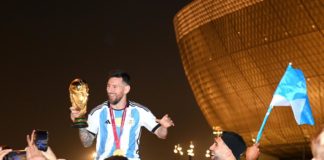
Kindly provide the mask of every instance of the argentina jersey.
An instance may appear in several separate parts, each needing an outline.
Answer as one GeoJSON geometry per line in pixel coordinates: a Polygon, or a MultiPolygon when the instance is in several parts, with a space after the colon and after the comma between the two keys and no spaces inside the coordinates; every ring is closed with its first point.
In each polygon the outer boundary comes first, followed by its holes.
{"type": "MultiPolygon", "coordinates": [[[[129,105],[125,109],[119,110],[111,109],[115,120],[117,134],[120,140],[120,148],[129,160],[140,160],[139,153],[139,147],[141,127],[144,127],[153,133],[160,126],[156,121],[156,117],[145,107],[135,102],[129,101],[129,105]],[[122,117],[124,112],[126,112],[125,117],[123,128],[122,126],[122,117]],[[122,133],[120,133],[121,129],[122,127],[122,133]]],[[[112,156],[116,149],[116,145],[114,135],[114,131],[112,123],[112,118],[110,114],[110,109],[107,102],[105,102],[92,110],[88,116],[88,126],[87,130],[95,135],[96,135],[96,146],[97,156],[94,160],[103,160],[108,157],[112,156]]]]}

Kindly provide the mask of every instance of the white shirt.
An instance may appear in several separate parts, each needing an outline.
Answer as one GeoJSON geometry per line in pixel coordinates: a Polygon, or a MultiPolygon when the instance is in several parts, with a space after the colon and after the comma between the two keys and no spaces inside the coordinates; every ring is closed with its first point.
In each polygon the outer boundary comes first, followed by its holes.
{"type": "MultiPolygon", "coordinates": [[[[122,149],[124,153],[129,160],[140,160],[139,153],[139,147],[141,127],[143,126],[150,131],[154,133],[154,132],[160,125],[156,121],[156,117],[151,113],[149,109],[135,102],[129,101],[128,106],[126,109],[126,115],[124,124],[123,129],[120,140],[120,149],[122,149]]],[[[110,109],[107,102],[104,103],[94,108],[88,116],[88,126],[87,130],[97,136],[97,140],[96,147],[97,155],[96,160],[103,160],[108,157],[112,156],[116,148],[110,114],[110,109]]],[[[117,134],[120,135],[120,130],[122,115],[125,110],[117,110],[113,109],[115,119],[117,134]]]]}

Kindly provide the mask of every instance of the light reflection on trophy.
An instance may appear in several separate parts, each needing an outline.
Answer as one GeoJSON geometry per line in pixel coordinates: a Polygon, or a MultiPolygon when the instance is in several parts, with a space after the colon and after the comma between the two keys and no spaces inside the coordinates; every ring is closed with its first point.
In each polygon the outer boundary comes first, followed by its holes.
{"type": "Polygon", "coordinates": [[[72,125],[73,127],[78,128],[84,128],[88,126],[87,121],[84,116],[86,114],[87,104],[89,92],[88,84],[84,81],[81,79],[77,79],[79,78],[75,79],[71,82],[69,87],[70,99],[71,102],[73,107],[76,107],[77,110],[80,111],[80,116],[76,118],[75,119],[72,125]]]}

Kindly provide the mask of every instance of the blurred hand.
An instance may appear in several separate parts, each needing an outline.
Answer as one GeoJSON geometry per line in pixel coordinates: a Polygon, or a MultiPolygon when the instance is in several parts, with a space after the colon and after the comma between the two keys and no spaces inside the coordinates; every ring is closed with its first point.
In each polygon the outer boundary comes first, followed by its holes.
{"type": "Polygon", "coordinates": [[[12,149],[4,149],[3,151],[1,146],[0,148],[0,160],[4,160],[3,159],[8,153],[12,151],[12,149]]]}
{"type": "Polygon", "coordinates": [[[170,126],[174,126],[174,124],[170,117],[169,118],[168,114],[164,115],[161,119],[156,119],[156,120],[161,126],[165,128],[169,128],[170,126]]]}
{"type": "Polygon", "coordinates": [[[40,152],[44,155],[42,156],[45,156],[47,160],[57,160],[56,156],[50,147],[48,145],[47,151],[46,152],[42,151],[40,152]]]}
{"type": "Polygon", "coordinates": [[[260,153],[259,148],[259,143],[255,143],[257,144],[254,144],[251,146],[247,148],[246,155],[246,160],[255,160],[259,157],[260,153]]]}

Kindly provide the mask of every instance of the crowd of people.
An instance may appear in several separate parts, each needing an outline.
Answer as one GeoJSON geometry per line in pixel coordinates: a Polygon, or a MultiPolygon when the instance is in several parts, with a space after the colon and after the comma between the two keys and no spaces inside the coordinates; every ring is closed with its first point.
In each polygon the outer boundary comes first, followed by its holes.
{"type": "MultiPolygon", "coordinates": [[[[214,143],[210,146],[210,150],[212,155],[211,160],[236,160],[240,159],[244,154],[246,160],[254,160],[258,159],[259,155],[260,155],[259,144],[254,144],[250,147],[246,147],[245,143],[241,136],[236,133],[232,132],[224,131],[222,135],[214,137],[214,143]]],[[[47,151],[42,151],[38,149],[33,140],[35,131],[33,131],[31,135],[27,135],[27,146],[25,150],[26,152],[26,160],[65,160],[63,159],[58,159],[50,147],[48,145],[47,151]]],[[[313,160],[324,160],[324,128],[321,128],[314,136],[311,141],[311,149],[313,156],[313,160]]],[[[14,150],[0,147],[0,160],[4,160],[4,157],[14,150]]],[[[107,158],[104,158],[104,160],[129,160],[128,158],[120,155],[114,155],[107,158]]]]}
{"type": "MultiPolygon", "coordinates": [[[[129,100],[127,96],[130,91],[130,77],[126,72],[118,71],[111,72],[107,80],[107,86],[106,88],[108,100],[99,105],[89,112],[87,120],[88,126],[83,128],[79,128],[79,136],[84,147],[90,147],[96,139],[96,148],[97,156],[94,160],[141,160],[138,152],[141,128],[144,127],[161,139],[166,139],[168,132],[168,128],[175,125],[167,113],[161,119],[157,119],[149,109],[142,105],[133,101],[129,100]]],[[[211,155],[211,160],[237,160],[244,154],[246,160],[257,160],[260,154],[259,144],[254,144],[248,148],[240,135],[234,132],[227,131],[223,131],[222,134],[215,137],[214,142],[210,147],[211,155]]],[[[31,135],[27,135],[27,146],[25,150],[27,160],[59,160],[49,146],[46,151],[39,150],[35,144],[35,130],[31,135]]],[[[324,131],[323,129],[311,140],[311,147],[314,160],[324,160],[324,131]]],[[[82,116],[77,106],[72,106],[70,117],[73,122],[82,116]]],[[[3,160],[5,156],[12,152],[12,149],[0,148],[0,160],[3,160]]]]}

